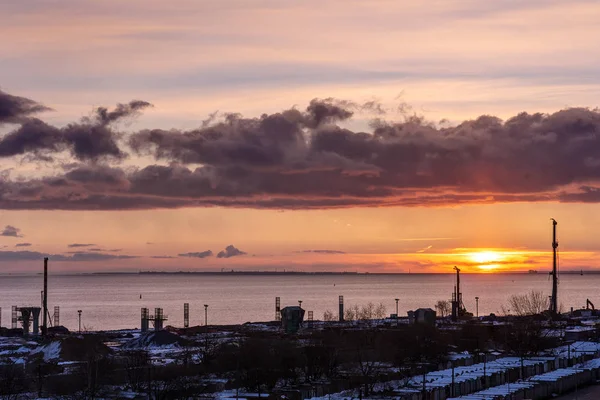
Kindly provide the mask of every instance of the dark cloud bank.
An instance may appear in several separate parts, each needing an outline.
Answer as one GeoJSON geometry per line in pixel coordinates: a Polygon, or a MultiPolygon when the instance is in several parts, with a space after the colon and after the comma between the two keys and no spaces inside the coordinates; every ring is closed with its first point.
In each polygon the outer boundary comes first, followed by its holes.
{"type": "Polygon", "coordinates": [[[62,128],[54,127],[30,116],[48,108],[34,101],[0,93],[0,122],[20,124],[0,140],[0,157],[24,155],[48,162],[58,153],[70,153],[76,161],[53,176],[27,180],[0,180],[0,209],[21,209],[113,210],[213,206],[302,209],[362,206],[431,206],[469,203],[531,201],[600,202],[600,110],[573,108],[550,114],[522,113],[503,121],[487,114],[452,127],[441,127],[417,117],[403,117],[399,123],[380,119],[372,121],[370,132],[350,131],[342,124],[363,109],[380,114],[384,110],[374,102],[361,105],[332,99],[314,100],[303,110],[291,109],[254,118],[231,114],[209,120],[196,129],[187,131],[151,129],[125,135],[118,130],[118,123],[150,106],[148,102],[138,101],[117,105],[116,109],[97,108],[90,117],[62,128]],[[163,164],[134,169],[120,168],[118,162],[129,155],[150,155],[163,164]]]}

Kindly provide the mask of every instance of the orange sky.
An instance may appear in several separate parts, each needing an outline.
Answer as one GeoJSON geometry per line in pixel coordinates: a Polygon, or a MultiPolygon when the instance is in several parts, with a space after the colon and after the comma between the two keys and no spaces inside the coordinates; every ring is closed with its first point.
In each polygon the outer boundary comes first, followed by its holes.
{"type": "MultiPolygon", "coordinates": [[[[143,115],[118,127],[124,136],[142,129],[196,129],[213,111],[240,113],[251,118],[296,107],[302,111],[312,99],[330,97],[362,103],[376,99],[388,111],[385,120],[402,120],[407,109],[444,128],[488,114],[504,119],[526,112],[552,113],[570,107],[597,107],[600,94],[599,4],[594,1],[483,2],[450,0],[425,3],[384,0],[315,1],[235,0],[128,0],[2,2],[0,6],[0,31],[5,39],[0,45],[0,89],[9,94],[30,98],[54,109],[34,116],[59,128],[91,115],[93,108],[142,99],[154,104],[143,115]]],[[[55,268],[65,271],[250,268],[255,269],[347,270],[389,272],[450,272],[453,264],[473,272],[550,270],[551,218],[557,218],[562,269],[600,269],[600,216],[598,203],[543,201],[503,202],[499,195],[520,195],[511,187],[485,204],[418,204],[413,207],[362,207],[310,210],[192,207],[110,211],[15,210],[8,206],[0,211],[0,228],[17,227],[16,234],[0,235],[0,273],[37,271],[39,254],[70,256],[76,252],[104,254],[96,260],[54,261],[55,268]],[[192,258],[179,255],[211,250],[215,255],[230,244],[248,254],[229,258],[192,258]],[[307,250],[332,250],[340,254],[302,253],[307,250]]],[[[52,155],[52,160],[33,160],[26,153],[0,158],[0,182],[17,183],[62,174],[76,160],[66,152],[52,155]]],[[[166,166],[176,162],[132,153],[110,166],[127,172],[150,165],[166,166]]],[[[598,177],[585,174],[579,179],[546,187],[538,193],[564,195],[571,185],[598,184],[598,177]]],[[[369,122],[380,115],[372,112],[360,112],[339,126],[372,133],[369,122]]],[[[489,181],[485,163],[468,171],[478,183],[489,181]]],[[[14,121],[3,125],[0,118],[1,136],[15,129],[14,121]]],[[[445,194],[467,195],[459,185],[445,194]]],[[[597,167],[597,158],[587,157],[589,168],[597,167]]],[[[493,178],[504,183],[501,168],[493,178]]],[[[87,165],[96,167],[102,162],[86,160],[87,165]]],[[[15,194],[0,187],[0,196],[15,194]]],[[[190,171],[203,165],[190,162],[190,171]]],[[[551,154],[545,161],[552,167],[551,154]]]]}

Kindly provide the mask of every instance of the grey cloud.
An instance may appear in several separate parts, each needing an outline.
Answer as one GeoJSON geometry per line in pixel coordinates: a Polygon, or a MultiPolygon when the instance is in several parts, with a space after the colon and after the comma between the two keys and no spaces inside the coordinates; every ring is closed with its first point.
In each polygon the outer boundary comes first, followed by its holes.
{"type": "Polygon", "coordinates": [[[129,259],[138,258],[138,256],[128,255],[119,255],[100,253],[95,253],[80,252],[78,253],[74,253],[69,259],[64,261],[97,261],[120,260],[124,260],[129,259]]]}
{"type": "Polygon", "coordinates": [[[30,243],[19,243],[14,246],[16,247],[29,247],[33,245],[30,243]]]}
{"type": "MultiPolygon", "coordinates": [[[[32,153],[38,158],[51,161],[51,154],[69,150],[76,159],[84,161],[95,161],[107,159],[119,160],[124,158],[128,155],[120,149],[118,142],[122,135],[111,126],[115,122],[137,115],[144,109],[151,106],[151,104],[140,100],[134,100],[127,104],[119,104],[112,110],[102,107],[95,109],[92,117],[87,117],[76,123],[72,123],[63,128],[54,127],[38,119],[21,118],[18,122],[22,125],[0,139],[0,157],[7,157],[32,153]]],[[[0,122],[2,122],[3,104],[2,98],[13,97],[0,92],[0,122]]],[[[9,111],[7,106],[6,115],[19,114],[18,110],[9,111]]],[[[38,110],[42,106],[32,108],[38,110]]],[[[20,111],[26,114],[31,112],[20,111]]]]}
{"type": "Polygon", "coordinates": [[[95,246],[95,244],[91,244],[75,243],[71,243],[73,244],[68,244],[67,248],[68,247],[71,248],[75,248],[90,247],[95,246]]]}
{"type": "Polygon", "coordinates": [[[179,257],[183,257],[200,258],[204,258],[213,256],[213,252],[211,250],[207,250],[207,251],[200,252],[196,252],[184,253],[178,254],[179,257]]]}
{"type": "Polygon", "coordinates": [[[0,236],[13,237],[24,237],[21,233],[21,229],[15,227],[7,224],[2,232],[0,232],[0,236]]]}
{"type": "Polygon", "coordinates": [[[22,97],[11,95],[0,90],[0,124],[8,122],[17,123],[26,117],[30,116],[32,114],[51,110],[51,109],[35,101],[22,97]]]}
{"type": "Polygon", "coordinates": [[[217,258],[228,258],[248,254],[238,249],[232,245],[230,245],[225,248],[225,250],[221,251],[217,254],[217,258]]]}
{"type": "MultiPolygon", "coordinates": [[[[100,161],[94,154],[111,154],[103,144],[87,143],[96,150],[77,150],[89,163],[72,164],[56,175],[26,180],[0,179],[0,209],[114,210],[216,206],[285,209],[306,209],[379,206],[439,206],[459,204],[528,201],[599,202],[600,179],[600,110],[573,107],[550,114],[521,113],[504,121],[487,114],[452,127],[438,126],[416,116],[408,116],[399,121],[373,120],[369,132],[352,131],[339,124],[364,109],[379,113],[376,101],[360,104],[332,99],[315,99],[303,110],[294,108],[256,118],[245,118],[235,113],[211,119],[197,129],[188,131],[150,129],[132,134],[127,142],[136,154],[152,156],[166,164],[124,169],[100,161]]],[[[111,124],[148,106],[145,102],[133,102],[110,111],[103,109],[80,123],[98,130],[109,129],[111,124]]],[[[6,147],[33,152],[37,149],[58,150],[51,131],[39,139],[26,140],[29,146],[10,144],[6,147]]]]}
{"type": "Polygon", "coordinates": [[[177,257],[169,256],[150,256],[150,258],[157,259],[173,259],[177,257]]]}
{"type": "Polygon", "coordinates": [[[346,254],[346,252],[334,250],[302,250],[304,251],[299,251],[299,253],[310,253],[329,254],[346,254]]]}

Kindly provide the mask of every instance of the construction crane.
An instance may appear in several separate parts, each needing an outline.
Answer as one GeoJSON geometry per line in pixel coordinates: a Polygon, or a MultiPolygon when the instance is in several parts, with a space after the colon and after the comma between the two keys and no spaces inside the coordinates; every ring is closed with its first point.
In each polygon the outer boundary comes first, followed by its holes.
{"type": "Polygon", "coordinates": [[[553,268],[550,274],[552,277],[552,294],[550,300],[550,308],[549,310],[551,315],[556,316],[558,312],[558,292],[558,266],[557,253],[558,243],[556,239],[556,230],[557,222],[555,219],[551,218],[553,229],[552,250],[553,248],[553,268]]]}
{"type": "Polygon", "coordinates": [[[462,294],[460,290],[460,269],[456,266],[452,267],[456,272],[456,284],[454,288],[454,292],[452,298],[452,319],[455,320],[464,315],[465,315],[466,311],[463,304],[462,299],[462,294]]]}
{"type": "Polygon", "coordinates": [[[590,310],[589,309],[591,308],[591,310],[595,310],[594,304],[588,299],[586,299],[586,309],[590,310]]]}

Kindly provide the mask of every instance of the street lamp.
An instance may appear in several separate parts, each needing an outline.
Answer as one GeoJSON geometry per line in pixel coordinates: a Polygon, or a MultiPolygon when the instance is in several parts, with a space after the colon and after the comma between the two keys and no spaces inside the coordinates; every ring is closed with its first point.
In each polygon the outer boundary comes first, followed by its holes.
{"type": "Polygon", "coordinates": [[[77,310],[78,314],[79,329],[79,333],[81,333],[81,318],[82,310],[77,310]]]}
{"type": "Polygon", "coordinates": [[[476,301],[476,316],[478,319],[478,305],[479,297],[477,296],[475,297],[476,301]]]}
{"type": "Polygon", "coordinates": [[[398,318],[398,305],[399,299],[397,298],[395,299],[396,307],[396,318],[398,318]]]}

